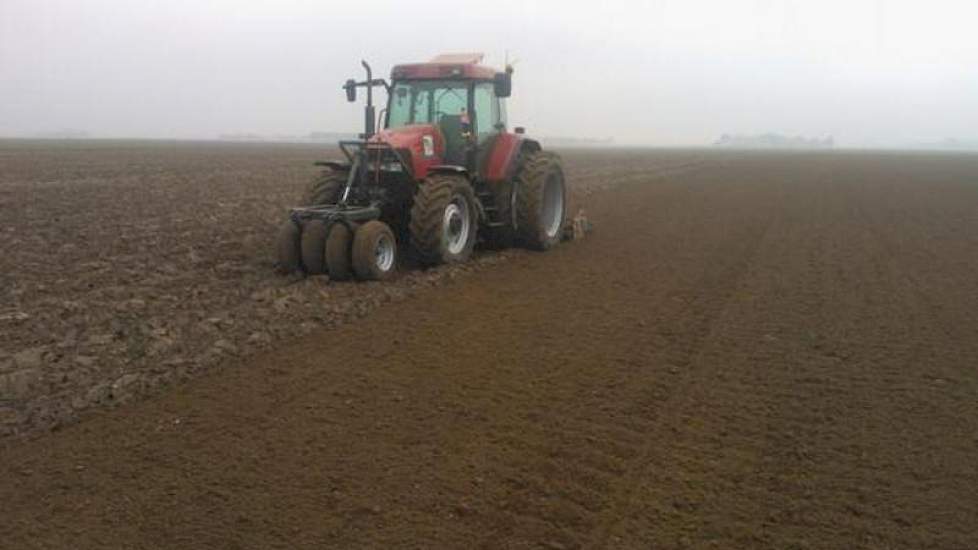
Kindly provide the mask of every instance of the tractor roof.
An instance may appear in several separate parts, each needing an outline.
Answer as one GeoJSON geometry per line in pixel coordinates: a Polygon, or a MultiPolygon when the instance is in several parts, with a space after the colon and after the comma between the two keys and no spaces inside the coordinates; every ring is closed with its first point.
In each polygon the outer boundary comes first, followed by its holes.
{"type": "Polygon", "coordinates": [[[484,56],[480,53],[439,54],[429,62],[425,63],[402,64],[394,66],[391,73],[392,80],[415,79],[448,79],[452,78],[477,79],[492,79],[498,71],[492,68],[480,64],[484,56]]]}

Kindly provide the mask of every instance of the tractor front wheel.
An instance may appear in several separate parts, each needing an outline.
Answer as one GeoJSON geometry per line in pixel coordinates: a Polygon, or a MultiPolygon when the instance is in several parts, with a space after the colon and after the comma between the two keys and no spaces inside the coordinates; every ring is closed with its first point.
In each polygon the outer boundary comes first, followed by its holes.
{"type": "Polygon", "coordinates": [[[299,269],[301,256],[300,247],[300,228],[295,222],[290,219],[284,222],[280,227],[276,241],[276,248],[279,272],[283,274],[291,274],[299,269]]]}
{"type": "Polygon", "coordinates": [[[311,182],[304,193],[300,204],[307,206],[313,206],[325,204],[334,204],[338,202],[346,183],[347,173],[335,170],[331,168],[325,168],[318,177],[311,182]]]}
{"type": "Polygon", "coordinates": [[[343,223],[337,222],[332,224],[325,245],[325,261],[330,280],[342,281],[347,280],[351,277],[351,246],[353,239],[353,234],[356,226],[349,227],[343,223]]]}
{"type": "Polygon", "coordinates": [[[301,238],[301,247],[302,263],[308,275],[317,275],[325,273],[325,257],[324,259],[327,228],[324,222],[320,220],[311,220],[304,225],[301,238]]]}
{"type": "Polygon", "coordinates": [[[423,263],[430,265],[462,262],[468,259],[474,246],[478,227],[475,196],[470,184],[465,177],[455,174],[436,174],[422,182],[414,198],[409,227],[411,242],[414,249],[423,263]]]}
{"type": "Polygon", "coordinates": [[[387,280],[393,275],[396,263],[396,241],[393,233],[388,225],[380,221],[374,220],[364,224],[357,229],[354,235],[352,250],[352,262],[354,271],[361,280],[387,280]]]}

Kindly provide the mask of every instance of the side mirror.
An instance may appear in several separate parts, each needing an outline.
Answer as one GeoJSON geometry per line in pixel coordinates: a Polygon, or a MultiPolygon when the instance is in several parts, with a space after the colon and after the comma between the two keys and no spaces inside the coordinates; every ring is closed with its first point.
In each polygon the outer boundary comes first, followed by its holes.
{"type": "Polygon", "coordinates": [[[347,99],[350,103],[356,101],[356,81],[353,79],[348,79],[344,86],[346,93],[347,99]]]}
{"type": "Polygon", "coordinates": [[[511,77],[511,72],[507,71],[506,72],[496,73],[493,80],[495,95],[502,98],[509,97],[511,93],[512,82],[511,77]]]}

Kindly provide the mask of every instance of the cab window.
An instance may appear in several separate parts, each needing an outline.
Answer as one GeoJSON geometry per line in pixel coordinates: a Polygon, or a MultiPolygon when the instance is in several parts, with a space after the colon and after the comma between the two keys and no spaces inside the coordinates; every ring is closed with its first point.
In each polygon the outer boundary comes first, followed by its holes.
{"type": "Polygon", "coordinates": [[[393,87],[388,108],[387,121],[387,128],[395,128],[411,124],[440,124],[444,118],[459,119],[467,107],[468,95],[468,84],[463,81],[421,80],[397,82],[393,87]]]}
{"type": "Polygon", "coordinates": [[[499,132],[496,126],[500,121],[499,101],[494,92],[494,88],[492,83],[479,83],[475,85],[474,96],[475,128],[480,143],[499,132]]]}

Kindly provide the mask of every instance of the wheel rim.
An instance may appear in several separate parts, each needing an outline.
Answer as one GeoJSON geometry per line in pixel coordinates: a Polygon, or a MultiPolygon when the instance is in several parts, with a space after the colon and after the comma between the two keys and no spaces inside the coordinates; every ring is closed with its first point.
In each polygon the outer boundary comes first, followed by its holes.
{"type": "Polygon", "coordinates": [[[447,250],[450,254],[459,254],[464,250],[467,244],[471,227],[468,204],[464,197],[459,196],[455,196],[452,201],[446,208],[444,212],[443,223],[443,241],[445,242],[447,250]]]}
{"type": "Polygon", "coordinates": [[[562,221],[564,206],[564,201],[563,184],[558,174],[553,174],[548,179],[544,189],[543,202],[541,216],[542,225],[548,238],[552,238],[559,232],[562,221]]]}
{"type": "Polygon", "coordinates": [[[395,254],[394,249],[394,241],[387,235],[381,235],[376,242],[375,251],[375,260],[377,268],[384,272],[388,271],[392,268],[395,254]]]}

